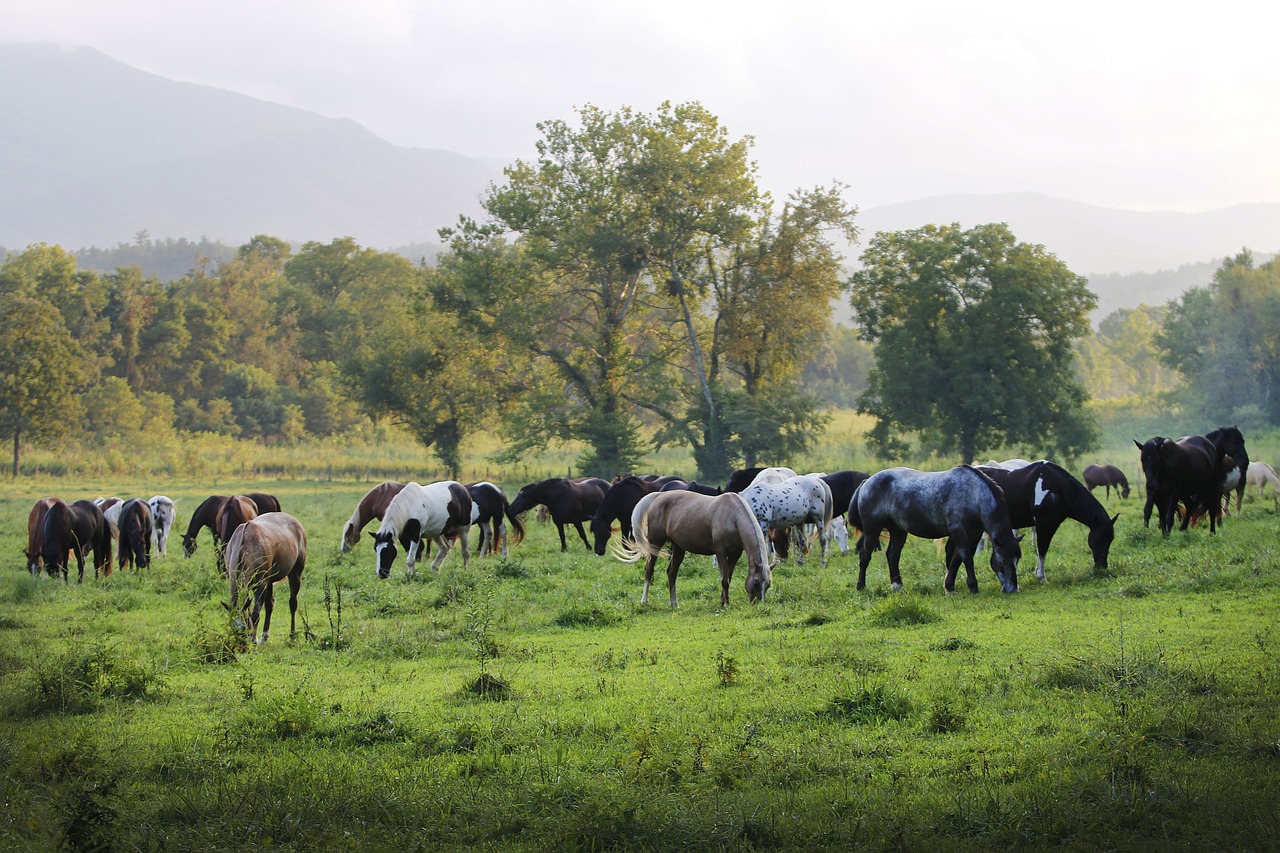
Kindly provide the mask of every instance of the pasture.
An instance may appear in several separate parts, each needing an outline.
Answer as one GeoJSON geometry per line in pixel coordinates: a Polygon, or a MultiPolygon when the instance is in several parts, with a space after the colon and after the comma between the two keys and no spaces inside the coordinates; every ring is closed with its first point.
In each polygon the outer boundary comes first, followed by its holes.
{"type": "MultiPolygon", "coordinates": [[[[856,555],[780,564],[764,604],[747,605],[740,562],[724,611],[710,558],[690,556],[680,570],[677,611],[660,595],[642,607],[640,566],[594,555],[573,536],[564,555],[554,528],[527,517],[529,536],[507,559],[449,556],[438,575],[422,567],[410,580],[401,557],[388,580],[377,580],[370,537],[339,555],[341,525],[371,482],[271,481],[149,482],[13,481],[0,506],[0,775],[6,807],[0,819],[0,845],[7,849],[110,848],[434,849],[471,845],[498,849],[1033,848],[1193,849],[1270,847],[1280,829],[1280,542],[1273,502],[1248,496],[1243,517],[1165,538],[1141,525],[1141,491],[1103,501],[1120,519],[1108,569],[1096,574],[1082,525],[1067,521],[1053,542],[1047,582],[1038,584],[1024,557],[1020,593],[1005,596],[981,553],[978,595],[942,593],[942,559],[932,542],[912,538],[901,555],[905,591],[891,594],[883,551],[871,560],[866,591],[855,591],[856,555]],[[190,560],[174,545],[149,568],[68,585],[27,575],[22,556],[27,511],[38,496],[144,495],[160,491],[178,500],[178,532],[210,492],[270,491],[307,529],[309,548],[294,642],[279,620],[263,648],[239,647],[222,603],[228,596],[206,531],[190,560]]],[[[502,481],[509,496],[523,483],[502,481]]]]}

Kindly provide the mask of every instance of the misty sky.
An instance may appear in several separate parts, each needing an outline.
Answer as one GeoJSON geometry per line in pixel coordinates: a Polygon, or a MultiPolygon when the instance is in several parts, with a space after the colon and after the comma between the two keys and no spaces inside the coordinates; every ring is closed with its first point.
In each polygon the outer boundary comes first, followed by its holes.
{"type": "Polygon", "coordinates": [[[733,136],[752,135],[763,185],[777,193],[838,180],[850,185],[848,199],[862,208],[939,194],[1032,191],[1107,206],[1194,212],[1245,202],[1280,202],[1280,4],[1229,0],[1212,5],[1141,2],[875,2],[644,0],[455,0],[449,3],[388,0],[220,0],[200,4],[153,0],[1,0],[0,40],[88,45],[133,66],[174,79],[211,85],[359,122],[391,142],[510,160],[533,155],[541,119],[570,119],[579,105],[651,111],[663,101],[699,100],[721,119],[733,136]]]}

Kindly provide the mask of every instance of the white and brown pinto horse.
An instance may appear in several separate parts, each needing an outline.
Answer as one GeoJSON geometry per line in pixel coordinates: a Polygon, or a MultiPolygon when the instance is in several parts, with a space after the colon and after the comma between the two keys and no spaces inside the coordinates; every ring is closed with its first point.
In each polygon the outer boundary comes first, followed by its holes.
{"type": "Polygon", "coordinates": [[[231,612],[245,612],[247,635],[257,644],[265,643],[268,638],[274,598],[274,583],[288,579],[290,589],[290,638],[296,633],[297,599],[306,559],[306,534],[300,522],[292,516],[281,512],[266,512],[238,526],[226,547],[226,562],[228,570],[231,612]],[[266,607],[260,638],[256,630],[258,616],[266,607]],[[250,591],[243,602],[238,601],[241,588],[250,591]]]}
{"type": "Polygon", "coordinates": [[[370,489],[360,500],[352,514],[343,527],[340,552],[344,553],[352,549],[360,540],[360,534],[366,525],[375,519],[381,520],[394,497],[402,491],[405,484],[397,481],[385,481],[370,489]]]}
{"type": "Polygon", "coordinates": [[[376,533],[370,532],[375,544],[376,576],[384,580],[389,577],[397,553],[396,542],[405,550],[408,575],[414,575],[418,557],[422,552],[424,539],[435,541],[439,549],[432,566],[432,571],[438,571],[450,548],[448,536],[456,534],[461,542],[464,568],[468,563],[470,551],[469,535],[472,513],[472,499],[466,488],[456,481],[440,481],[424,486],[415,482],[408,483],[391,501],[376,533]]]}
{"type": "Polygon", "coordinates": [[[171,528],[176,518],[176,505],[172,499],[163,495],[154,495],[148,502],[153,517],[153,543],[162,558],[167,557],[167,542],[171,528]]]}
{"type": "Polygon", "coordinates": [[[764,535],[750,508],[739,494],[731,492],[716,496],[709,496],[686,490],[650,492],[639,500],[632,514],[633,538],[615,545],[615,556],[626,562],[645,560],[642,604],[647,603],[655,565],[665,545],[670,545],[671,555],[667,570],[670,606],[678,606],[675,586],[679,568],[686,554],[714,555],[721,577],[721,607],[727,607],[733,571],[741,554],[747,554],[748,571],[744,586],[751,603],[762,601],[771,584],[771,567],[764,535]]]}

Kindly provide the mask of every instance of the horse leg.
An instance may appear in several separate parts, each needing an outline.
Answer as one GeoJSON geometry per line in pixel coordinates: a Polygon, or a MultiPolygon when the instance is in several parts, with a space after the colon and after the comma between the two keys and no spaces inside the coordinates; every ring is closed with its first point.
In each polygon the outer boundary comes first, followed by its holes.
{"type": "Polygon", "coordinates": [[[647,558],[644,569],[643,582],[643,588],[641,600],[641,604],[647,604],[649,591],[656,562],[658,558],[656,551],[647,558]]]}
{"type": "MultiPolygon", "coordinates": [[[[434,573],[439,573],[440,568],[447,554],[451,548],[449,541],[442,535],[433,538],[438,547],[438,553],[432,564],[431,568],[434,573]]],[[[464,568],[466,561],[466,549],[464,543],[464,568]]],[[[460,533],[458,538],[462,539],[466,533],[460,533]]]]}
{"type": "Polygon", "coordinates": [[[291,622],[290,633],[290,641],[296,637],[296,619],[297,601],[300,588],[301,576],[301,571],[292,572],[288,577],[290,592],[290,618],[291,622]]]}
{"type": "Polygon", "coordinates": [[[509,549],[504,516],[498,515],[493,522],[494,534],[494,540],[500,543],[501,556],[505,559],[509,557],[509,549]]]}
{"type": "Polygon", "coordinates": [[[954,560],[955,552],[955,546],[953,538],[949,537],[945,540],[944,551],[944,591],[950,594],[954,594],[955,590],[955,579],[958,567],[958,563],[954,560]]]}
{"type": "Polygon", "coordinates": [[[879,530],[865,530],[855,546],[859,554],[859,569],[856,590],[863,590],[865,586],[866,571],[872,555],[878,546],[879,530]]]}
{"type": "Polygon", "coordinates": [[[1033,528],[1035,536],[1035,542],[1038,558],[1035,572],[1038,580],[1043,583],[1046,579],[1045,570],[1045,557],[1058,528],[1059,524],[1050,523],[1038,524],[1033,528]]]}
{"type": "MultiPolygon", "coordinates": [[[[683,561],[686,553],[685,549],[678,547],[672,542],[671,547],[671,557],[667,569],[670,604],[672,608],[677,607],[676,582],[679,567],[683,561]]],[[[722,573],[722,607],[727,605],[728,589],[727,582],[724,582],[722,573]]]]}
{"type": "Polygon", "coordinates": [[[903,586],[900,574],[900,556],[907,538],[906,531],[891,530],[889,543],[886,549],[886,557],[888,564],[892,591],[902,591],[903,586]]]}
{"type": "Polygon", "coordinates": [[[567,552],[567,545],[566,536],[563,523],[557,522],[558,531],[561,544],[561,549],[562,553],[567,552]]]}
{"type": "Polygon", "coordinates": [[[260,637],[257,641],[259,645],[266,643],[268,639],[271,619],[273,611],[274,599],[274,584],[268,580],[266,584],[265,592],[263,596],[264,610],[262,628],[260,637]]]}
{"type": "Polygon", "coordinates": [[[592,551],[593,549],[591,543],[589,542],[581,521],[575,521],[574,524],[578,534],[587,550],[592,551]]]}
{"type": "Polygon", "coordinates": [[[464,527],[460,532],[459,537],[461,544],[462,550],[463,568],[466,569],[468,564],[470,552],[469,541],[469,528],[464,527]]]}

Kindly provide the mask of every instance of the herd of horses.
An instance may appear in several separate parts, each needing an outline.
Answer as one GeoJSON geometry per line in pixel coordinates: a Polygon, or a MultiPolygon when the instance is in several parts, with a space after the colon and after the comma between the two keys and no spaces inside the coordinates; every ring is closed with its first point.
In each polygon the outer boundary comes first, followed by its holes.
{"type": "MultiPolygon", "coordinates": [[[[909,535],[943,542],[945,588],[949,594],[963,565],[969,591],[978,592],[974,557],[989,542],[991,566],[1005,593],[1017,592],[1022,530],[1033,531],[1037,578],[1045,579],[1045,558],[1055,533],[1069,519],[1085,525],[1095,568],[1105,570],[1118,516],[1109,516],[1092,492],[1100,486],[1127,499],[1131,490],[1123,473],[1113,465],[1089,465],[1080,481],[1054,462],[1017,459],[931,472],[897,466],[871,474],[858,471],[801,474],[784,467],[752,467],[735,472],[722,489],[671,475],[551,478],[524,485],[510,502],[501,488],[490,482],[379,483],[363,496],[341,530],[340,550],[350,551],[372,521],[376,577],[386,580],[401,549],[410,575],[434,542],[438,549],[433,571],[460,542],[464,567],[470,556],[470,528],[480,527],[479,553],[509,555],[508,523],[517,545],[526,535],[522,514],[539,507],[557,527],[562,553],[569,549],[565,528],[572,524],[586,549],[605,556],[615,528],[620,535],[612,553],[625,563],[644,561],[642,603],[647,603],[656,562],[668,550],[667,580],[670,604],[676,607],[676,576],[686,554],[713,556],[721,577],[721,606],[727,606],[734,568],[745,554],[747,600],[761,602],[771,586],[773,568],[795,548],[801,564],[815,530],[824,567],[832,540],[844,549],[843,526],[859,531],[857,589],[864,589],[868,565],[884,540],[891,587],[901,590],[900,555],[909,535]]],[[[296,630],[297,597],[306,560],[306,530],[271,494],[212,495],[193,511],[182,545],[187,558],[196,553],[198,533],[207,528],[214,539],[217,564],[229,580],[231,611],[243,613],[248,635],[259,643],[268,639],[275,583],[289,581],[291,636],[296,630]],[[261,637],[255,631],[263,614],[261,637]]],[[[96,576],[112,572],[112,546],[118,541],[118,568],[148,568],[153,546],[163,555],[176,512],[173,500],[159,494],[149,500],[110,498],[67,502],[56,497],[37,500],[28,519],[27,568],[68,580],[70,554],[75,556],[82,581],[86,558],[91,552],[96,576]]],[[[1182,531],[1206,516],[1212,534],[1235,492],[1237,514],[1246,485],[1280,489],[1280,478],[1268,464],[1250,460],[1238,427],[1221,427],[1201,436],[1136,441],[1146,489],[1144,524],[1155,510],[1162,535],[1168,536],[1180,517],[1182,531]]]]}

